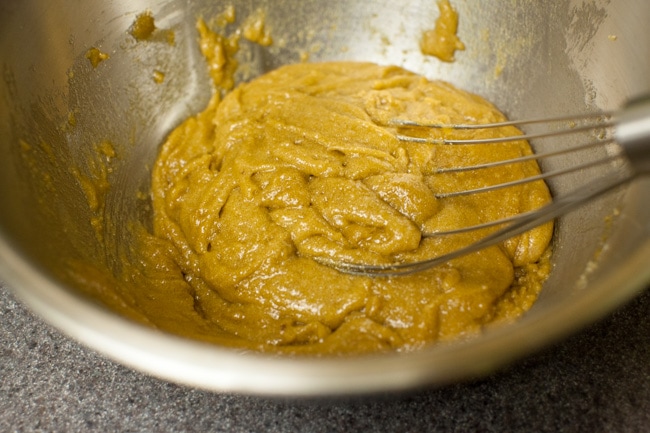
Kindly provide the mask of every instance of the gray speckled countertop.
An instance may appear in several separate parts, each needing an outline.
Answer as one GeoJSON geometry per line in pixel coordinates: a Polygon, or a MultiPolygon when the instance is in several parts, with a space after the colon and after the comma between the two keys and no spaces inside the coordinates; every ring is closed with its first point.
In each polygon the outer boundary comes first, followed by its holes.
{"type": "Polygon", "coordinates": [[[145,432],[179,431],[214,432],[357,432],[362,431],[387,432],[466,431],[497,432],[650,432],[650,289],[613,314],[565,341],[482,380],[409,394],[362,398],[353,400],[299,401],[211,393],[172,384],[137,373],[114,363],[81,346],[54,330],[16,301],[5,285],[0,283],[0,432],[58,431],[145,432]]]}

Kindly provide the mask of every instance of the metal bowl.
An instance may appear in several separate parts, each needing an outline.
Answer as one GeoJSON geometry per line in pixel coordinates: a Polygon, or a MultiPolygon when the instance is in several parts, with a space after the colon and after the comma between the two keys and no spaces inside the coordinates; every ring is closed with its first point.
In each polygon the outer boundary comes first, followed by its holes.
{"type": "MultiPolygon", "coordinates": [[[[650,279],[650,182],[644,178],[563,218],[557,224],[552,274],[535,306],[517,323],[492,329],[470,341],[434,346],[412,353],[330,359],[290,358],[239,352],[162,333],[124,318],[82,294],[87,290],[64,277],[70,260],[80,260],[106,274],[112,274],[130,239],[129,220],[147,221],[150,210],[138,192],[147,191],[151,166],[161,141],[186,115],[202,110],[211,95],[207,70],[198,48],[195,24],[199,16],[211,18],[224,11],[224,3],[211,1],[29,1],[0,4],[0,55],[2,70],[0,89],[0,267],[4,277],[27,304],[68,335],[122,363],[161,378],[211,390],[294,395],[354,394],[442,384],[486,374],[603,316],[642,289],[650,279]],[[93,207],[82,180],[97,171],[95,146],[107,140],[114,144],[117,156],[106,174],[109,188],[99,189],[105,201],[93,207]],[[137,42],[128,32],[138,13],[150,10],[161,37],[137,42]],[[85,55],[92,46],[110,56],[94,68],[85,55]],[[93,217],[106,221],[99,233],[92,226],[93,217]],[[153,80],[154,71],[164,72],[163,84],[153,80]]],[[[489,98],[512,118],[518,118],[617,107],[636,95],[650,91],[650,3],[644,0],[557,0],[552,2],[493,0],[489,2],[453,1],[460,14],[459,35],[467,47],[453,64],[422,56],[417,45],[421,32],[431,28],[439,12],[433,0],[398,3],[393,1],[297,0],[248,2],[232,0],[239,22],[259,7],[266,11],[266,22],[275,42],[269,48],[242,42],[240,81],[306,56],[311,60],[348,59],[398,64],[432,78],[440,78],[489,98]]],[[[550,185],[557,195],[598,173],[582,172],[550,185]]],[[[575,162],[569,159],[549,164],[548,169],[575,162]]]]}

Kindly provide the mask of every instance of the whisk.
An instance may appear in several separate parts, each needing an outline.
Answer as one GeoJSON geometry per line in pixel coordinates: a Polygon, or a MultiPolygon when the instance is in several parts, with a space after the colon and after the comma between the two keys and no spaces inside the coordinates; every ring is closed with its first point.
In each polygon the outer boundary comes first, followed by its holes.
{"type": "MultiPolygon", "coordinates": [[[[621,110],[550,118],[482,124],[457,124],[453,125],[427,124],[398,119],[392,121],[390,125],[411,128],[487,129],[508,126],[520,127],[533,124],[542,124],[547,127],[545,132],[485,139],[459,140],[447,140],[442,143],[452,145],[464,145],[498,143],[520,140],[531,140],[561,136],[582,131],[595,131],[602,128],[614,128],[612,136],[568,148],[533,154],[522,157],[466,167],[441,169],[437,172],[456,172],[476,170],[563,155],[589,148],[616,143],[615,149],[602,158],[582,163],[571,167],[542,173],[538,175],[482,188],[439,194],[437,198],[474,194],[559,176],[598,165],[612,163],[617,160],[624,162],[624,167],[612,171],[587,184],[559,197],[554,197],[551,203],[538,209],[503,219],[442,232],[430,233],[422,236],[445,236],[493,227],[498,229],[474,243],[454,251],[427,260],[381,265],[375,265],[329,261],[324,263],[346,273],[370,276],[396,276],[419,272],[442,264],[458,257],[472,253],[528,231],[567,213],[584,204],[640,176],[650,174],[650,95],[629,102],[621,110]],[[574,124],[579,121],[580,125],[551,131],[550,125],[559,122],[574,124]]],[[[398,134],[397,138],[403,141],[430,143],[430,139],[398,134]]]]}

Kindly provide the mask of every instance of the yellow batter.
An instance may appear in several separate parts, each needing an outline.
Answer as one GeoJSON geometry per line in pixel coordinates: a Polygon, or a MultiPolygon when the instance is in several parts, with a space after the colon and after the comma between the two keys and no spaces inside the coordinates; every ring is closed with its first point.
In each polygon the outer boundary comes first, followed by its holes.
{"type": "MultiPolygon", "coordinates": [[[[163,145],[152,174],[153,236],[142,235],[141,272],[150,283],[132,296],[139,309],[155,327],[228,346],[287,353],[342,354],[414,349],[433,342],[473,335],[490,323],[513,319],[532,305],[548,272],[548,246],[553,226],[547,225],[514,239],[416,275],[385,278],[362,277],[343,274],[314,260],[324,258],[350,262],[388,263],[428,258],[459,247],[480,234],[422,238],[422,233],[469,225],[528,211],[549,201],[549,192],[542,182],[466,197],[436,199],[433,194],[512,180],[540,172],[535,162],[468,173],[436,173],[437,168],[511,158],[532,152],[526,142],[468,146],[404,143],[397,140],[395,127],[384,126],[393,117],[448,123],[501,121],[505,117],[486,101],[443,82],[432,82],[398,67],[361,63],[325,63],[288,65],[236,88],[222,99],[217,94],[206,110],[180,124],[163,145]]],[[[513,135],[515,128],[475,132],[471,136],[513,135]]],[[[423,133],[438,137],[468,136],[445,128],[423,133]]]]}
{"type": "Polygon", "coordinates": [[[425,31],[420,42],[420,49],[423,54],[434,56],[445,62],[454,62],[455,51],[465,49],[465,44],[457,37],[458,21],[458,13],[453,9],[448,0],[438,0],[438,6],[440,14],[436,21],[434,29],[425,31]]]}

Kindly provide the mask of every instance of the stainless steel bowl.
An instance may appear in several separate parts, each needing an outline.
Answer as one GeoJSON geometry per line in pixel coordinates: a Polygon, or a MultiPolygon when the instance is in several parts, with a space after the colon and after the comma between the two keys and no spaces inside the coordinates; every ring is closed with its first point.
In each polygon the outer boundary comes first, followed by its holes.
{"type": "MultiPolygon", "coordinates": [[[[650,279],[650,182],[645,178],[558,221],[553,272],[534,308],[517,323],[494,329],[471,341],[431,347],[414,353],[337,359],[293,359],[238,352],[161,333],[125,319],[83,295],[84,289],[64,278],[70,259],[81,260],[108,274],[115,272],[117,259],[129,242],[128,220],[148,220],[149,208],[138,192],[148,189],[150,167],[164,136],[188,114],[202,110],[210,95],[207,71],[197,46],[196,17],[213,17],[224,10],[226,3],[210,1],[26,1],[0,3],[0,156],[0,269],[22,300],[68,335],[122,363],[161,378],[207,389],[257,393],[304,395],[345,394],[402,389],[451,382],[486,373],[555,340],[604,315],[638,292],[650,279]],[[95,145],[107,139],[115,144],[118,157],[112,161],[104,207],[90,208],[80,179],[97,169],[95,145]],[[138,42],[127,33],[137,14],[151,10],[158,28],[173,31],[175,43],[162,39],[138,42]],[[94,46],[111,57],[93,69],[85,54],[94,46]],[[98,237],[89,222],[94,217],[106,220],[98,237]],[[157,70],[165,73],[164,83],[156,84],[151,75],[157,70]]],[[[422,56],[417,45],[421,31],[431,28],[438,13],[434,0],[397,3],[391,0],[363,1],[336,0],[232,1],[240,20],[259,7],[267,11],[267,24],[276,43],[267,48],[244,43],[240,54],[247,65],[238,78],[245,79],[308,54],[310,60],[349,59],[398,64],[433,78],[441,78],[489,98],[513,118],[617,107],[635,95],[650,91],[650,2],[643,0],[558,0],[547,3],[527,0],[451,1],[460,13],[460,36],[468,48],[451,64],[422,56]]],[[[576,177],[551,184],[556,193],[562,193],[588,173],[578,173],[576,177]]],[[[569,159],[554,164],[572,164],[569,159]]]]}

